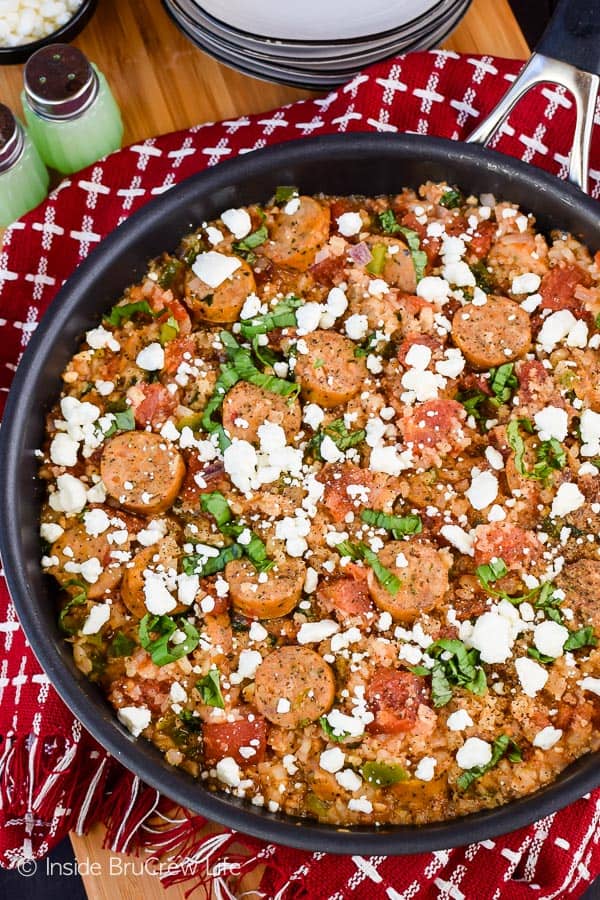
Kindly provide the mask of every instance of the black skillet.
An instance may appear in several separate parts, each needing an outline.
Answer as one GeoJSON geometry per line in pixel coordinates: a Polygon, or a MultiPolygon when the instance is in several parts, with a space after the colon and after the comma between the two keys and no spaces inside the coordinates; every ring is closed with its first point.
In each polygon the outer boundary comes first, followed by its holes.
{"type": "MultiPolygon", "coordinates": [[[[542,791],[498,808],[452,821],[418,827],[336,828],[265,811],[223,794],[212,794],[186,774],[167,765],[149,741],[131,739],[99,692],[74,666],[72,655],[57,628],[55,600],[49,581],[40,572],[38,526],[42,487],[36,477],[37,461],[33,453],[42,441],[45,414],[60,392],[60,373],[78,347],[82,335],[121,294],[124,287],[142,276],[149,258],[177,245],[178,238],[202,221],[213,218],[224,209],[266,199],[278,184],[297,184],[305,193],[368,194],[389,193],[433,179],[458,184],[470,193],[489,193],[518,203],[535,214],[541,229],[563,228],[585,240],[594,252],[600,247],[600,206],[576,187],[521,162],[473,144],[421,136],[371,133],[338,135],[288,143],[239,157],[191,178],[138,211],[95,250],[63,287],[32,337],[17,372],[8,401],[0,436],[0,520],[3,524],[0,546],[9,587],[23,626],[36,655],[60,695],[92,735],[125,766],[178,803],[237,830],[269,840],[306,849],[338,853],[403,854],[446,848],[488,838],[521,827],[562,807],[600,784],[600,753],[581,758],[542,791]]],[[[525,79],[563,76],[595,96],[598,76],[584,75],[565,63],[569,60],[591,73],[600,71],[600,3],[596,0],[562,0],[554,19],[524,74],[525,79]]],[[[578,140],[583,150],[575,156],[572,174],[585,187],[587,160],[584,138],[591,128],[580,127],[578,140]]],[[[580,104],[593,108],[593,98],[580,104]]]]}

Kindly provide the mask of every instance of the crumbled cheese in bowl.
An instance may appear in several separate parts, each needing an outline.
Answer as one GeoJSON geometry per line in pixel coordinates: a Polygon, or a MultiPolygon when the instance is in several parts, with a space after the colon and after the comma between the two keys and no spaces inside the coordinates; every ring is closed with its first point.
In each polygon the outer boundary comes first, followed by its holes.
{"type": "Polygon", "coordinates": [[[83,0],[7,0],[0,4],[0,47],[17,47],[40,40],[52,34],[66,24],[83,4],[83,0]]]}

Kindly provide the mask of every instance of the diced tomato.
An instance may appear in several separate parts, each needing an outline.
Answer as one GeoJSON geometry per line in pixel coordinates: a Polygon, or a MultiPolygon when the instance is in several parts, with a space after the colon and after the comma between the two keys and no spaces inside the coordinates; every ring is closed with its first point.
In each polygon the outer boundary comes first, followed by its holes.
{"type": "Polygon", "coordinates": [[[171,316],[176,321],[179,329],[179,336],[188,335],[191,331],[191,320],[183,304],[174,298],[166,303],[166,308],[163,314],[157,318],[158,324],[166,323],[171,316]]]}
{"type": "Polygon", "coordinates": [[[416,232],[420,239],[424,238],[426,234],[426,225],[419,222],[415,213],[411,211],[403,215],[401,219],[401,224],[406,227],[416,232]]]}
{"type": "Polygon", "coordinates": [[[337,231],[337,219],[346,212],[357,211],[359,207],[357,203],[346,197],[340,197],[330,201],[330,212],[332,228],[333,230],[337,231]]]}
{"type": "Polygon", "coordinates": [[[200,591],[212,598],[214,602],[214,607],[208,612],[212,616],[218,616],[228,612],[230,605],[230,599],[229,594],[223,597],[217,593],[216,584],[217,576],[201,578],[200,583],[200,591]]]}
{"type": "Polygon", "coordinates": [[[402,418],[401,424],[404,440],[418,447],[423,446],[431,447],[443,442],[455,444],[462,429],[462,424],[466,418],[465,408],[455,400],[445,399],[425,401],[402,418]]]}
{"type": "Polygon", "coordinates": [[[253,766],[263,761],[266,747],[266,724],[264,718],[256,714],[253,719],[245,718],[233,722],[213,723],[204,723],[203,730],[204,757],[206,764],[213,764],[226,757],[232,757],[242,766],[253,766]],[[246,759],[240,752],[241,747],[251,747],[255,749],[255,754],[246,759]]]}
{"type": "Polygon", "coordinates": [[[536,562],[540,559],[543,548],[535,534],[520,527],[509,523],[502,522],[488,525],[481,525],[477,527],[475,536],[474,557],[475,565],[488,564],[493,558],[499,558],[504,561],[508,569],[522,569],[526,571],[536,562]]]}
{"type": "Polygon", "coordinates": [[[551,377],[539,360],[526,360],[518,364],[517,372],[519,387],[518,392],[519,400],[521,405],[526,405],[540,398],[549,399],[550,395],[554,392],[554,385],[551,377]]]}
{"type": "Polygon", "coordinates": [[[345,571],[351,576],[337,578],[322,586],[319,592],[319,598],[328,612],[332,612],[342,619],[362,616],[373,609],[373,604],[368,590],[366,577],[367,571],[364,567],[360,567],[351,563],[346,566],[345,571]]]}
{"type": "Polygon", "coordinates": [[[182,502],[190,504],[197,501],[201,494],[214,491],[227,491],[231,489],[231,483],[221,463],[208,463],[201,461],[195,453],[190,453],[186,461],[187,470],[180,494],[182,502]]]}
{"type": "Polygon", "coordinates": [[[156,427],[163,424],[176,411],[179,401],[159,382],[152,383],[138,383],[128,390],[127,395],[131,401],[136,423],[143,427],[149,425],[156,427]]]}
{"type": "Polygon", "coordinates": [[[543,277],[539,291],[542,297],[541,308],[553,310],[567,309],[574,311],[581,309],[581,303],[574,295],[575,286],[582,284],[587,287],[592,283],[588,274],[580,266],[573,264],[568,264],[563,266],[555,266],[543,277]]]}
{"type": "Polygon", "coordinates": [[[381,667],[376,670],[367,687],[365,696],[370,710],[376,718],[367,726],[372,733],[387,733],[392,734],[411,731],[414,726],[420,705],[427,702],[425,680],[409,672],[381,667]]]}
{"type": "Polygon", "coordinates": [[[332,255],[315,264],[310,267],[310,272],[316,281],[332,286],[342,281],[345,264],[345,258],[343,254],[338,256],[332,255]]]}
{"type": "Polygon", "coordinates": [[[426,346],[434,353],[440,350],[442,346],[441,341],[430,335],[413,332],[409,332],[406,336],[399,347],[397,353],[397,358],[402,365],[406,365],[406,356],[413,345],[417,344],[426,346]]]}
{"type": "Polygon", "coordinates": [[[196,345],[194,338],[190,335],[184,335],[167,342],[165,346],[165,357],[163,369],[167,374],[175,374],[184,358],[184,354],[190,354],[190,358],[193,359],[195,355],[196,345]]]}
{"type": "Polygon", "coordinates": [[[334,465],[324,465],[317,477],[325,486],[323,497],[323,503],[335,523],[342,522],[347,514],[356,509],[355,504],[357,500],[364,505],[368,505],[367,499],[372,485],[372,477],[369,471],[350,464],[334,465]],[[348,492],[348,486],[361,486],[367,490],[355,493],[351,491],[352,497],[348,492]]]}
{"type": "Polygon", "coordinates": [[[462,376],[459,381],[461,391],[479,391],[489,396],[492,396],[492,391],[489,385],[489,379],[478,373],[468,373],[462,376]]]}
{"type": "Polygon", "coordinates": [[[489,253],[493,243],[497,226],[494,222],[487,220],[480,222],[475,232],[468,245],[469,253],[478,260],[484,259],[489,253]]]}

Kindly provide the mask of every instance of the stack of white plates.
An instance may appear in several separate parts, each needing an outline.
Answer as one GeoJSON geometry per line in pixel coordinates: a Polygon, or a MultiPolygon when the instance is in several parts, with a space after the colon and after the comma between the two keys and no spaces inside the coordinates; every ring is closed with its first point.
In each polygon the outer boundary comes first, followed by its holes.
{"type": "Polygon", "coordinates": [[[162,0],[166,10],[189,39],[221,62],[252,76],[312,89],[326,89],[349,79],[362,68],[381,59],[400,53],[431,48],[437,45],[454,29],[469,7],[471,0],[297,0],[261,0],[257,4],[244,0],[162,0]]]}

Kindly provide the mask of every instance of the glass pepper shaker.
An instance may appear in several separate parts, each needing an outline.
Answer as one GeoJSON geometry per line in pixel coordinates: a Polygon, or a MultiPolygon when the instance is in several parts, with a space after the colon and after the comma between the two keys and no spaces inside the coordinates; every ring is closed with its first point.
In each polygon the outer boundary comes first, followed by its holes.
{"type": "Polygon", "coordinates": [[[49,181],[49,174],[28,134],[18,120],[7,106],[0,104],[0,227],[6,227],[21,216],[38,205],[47,196],[49,181]]]}
{"type": "Polygon", "coordinates": [[[70,174],[92,163],[121,146],[123,127],[120,112],[105,78],[80,50],[68,44],[53,44],[42,48],[30,57],[25,67],[22,100],[25,117],[33,141],[46,164],[64,174],[70,174]]]}

